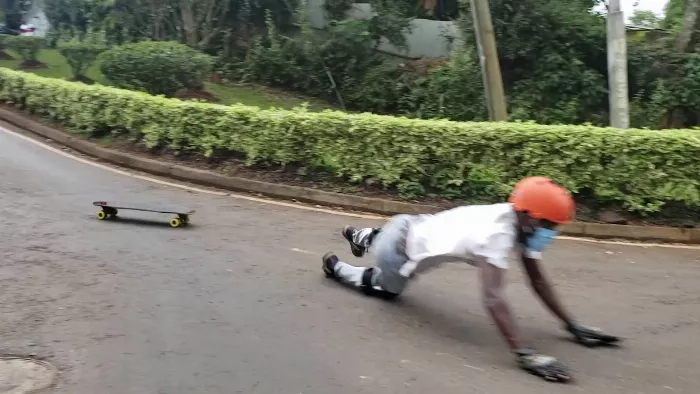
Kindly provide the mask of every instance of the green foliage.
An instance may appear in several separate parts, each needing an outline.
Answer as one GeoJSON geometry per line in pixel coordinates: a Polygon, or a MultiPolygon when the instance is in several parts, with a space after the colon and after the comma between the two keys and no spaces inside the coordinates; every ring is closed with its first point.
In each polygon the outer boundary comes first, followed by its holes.
{"type": "Polygon", "coordinates": [[[328,0],[324,2],[323,7],[326,15],[329,20],[341,20],[345,19],[347,13],[352,7],[355,2],[354,0],[328,0]]]}
{"type": "MultiPolygon", "coordinates": [[[[589,122],[601,125],[606,124],[607,102],[607,69],[605,31],[605,21],[603,17],[591,13],[592,0],[577,0],[566,2],[555,0],[494,1],[491,8],[498,48],[499,58],[512,120],[533,120],[539,123],[552,124],[575,124],[589,122]]],[[[475,42],[472,19],[466,18],[462,20],[462,30],[465,34],[468,42],[475,42]]]]}
{"type": "Polygon", "coordinates": [[[630,93],[633,98],[630,117],[632,125],[636,127],[646,127],[655,129],[664,128],[683,128],[692,127],[700,124],[700,78],[700,55],[693,53],[688,54],[677,52],[670,46],[663,42],[652,44],[640,44],[630,45],[628,52],[628,61],[630,93]]]}
{"type": "Polygon", "coordinates": [[[7,48],[8,50],[8,38],[12,37],[9,35],[4,34],[0,34],[0,53],[4,52],[7,48]]]}
{"type": "Polygon", "coordinates": [[[398,48],[407,49],[406,34],[411,32],[411,19],[404,14],[400,3],[392,1],[375,0],[371,2],[372,9],[375,14],[369,21],[368,31],[372,39],[375,40],[375,46],[378,46],[381,39],[383,38],[398,48]]]}
{"type": "MultiPolygon", "coordinates": [[[[329,0],[323,4],[331,25],[321,31],[311,29],[307,20],[308,6],[304,0],[172,0],[154,1],[132,0],[46,0],[46,12],[55,29],[50,40],[52,44],[62,40],[82,37],[94,30],[104,30],[110,44],[144,40],[189,42],[191,46],[218,57],[216,71],[227,80],[249,80],[324,99],[348,109],[388,114],[395,113],[421,118],[446,118],[454,120],[482,120],[485,116],[482,84],[468,1],[461,1],[461,31],[464,35],[462,54],[451,54],[449,62],[419,74],[411,70],[413,61],[404,60],[405,66],[376,52],[380,37],[400,47],[406,45],[404,33],[411,27],[411,18],[444,19],[453,12],[439,6],[430,17],[418,2],[410,0],[368,0],[375,12],[367,21],[346,20],[345,16],[354,1],[329,0]]],[[[599,0],[504,0],[490,3],[511,120],[533,120],[542,124],[608,124],[607,67],[604,18],[589,11],[599,0]]],[[[682,90],[682,86],[695,86],[689,66],[694,60],[672,51],[672,35],[646,33],[641,39],[628,41],[632,125],[653,128],[698,126],[700,118],[693,104],[700,91],[682,90]]],[[[113,68],[117,85],[154,92],[172,91],[182,78],[157,71],[158,83],[151,76],[145,63],[133,58],[128,66],[113,68]],[[163,83],[164,74],[173,78],[163,83]]],[[[681,25],[687,0],[669,0],[661,27],[673,30],[681,25]]],[[[654,19],[648,12],[638,11],[632,17],[632,23],[656,26],[654,19]]]]}
{"type": "Polygon", "coordinates": [[[661,28],[669,30],[676,32],[681,28],[686,7],[687,3],[687,0],[669,0],[666,4],[664,11],[664,18],[661,22],[661,28]]]}
{"type": "Polygon", "coordinates": [[[425,77],[419,76],[410,88],[410,93],[401,98],[402,112],[420,118],[448,118],[452,120],[460,120],[469,121],[488,120],[488,115],[483,94],[483,82],[479,63],[473,53],[462,44],[458,43],[448,62],[443,66],[430,70],[425,77]]]}
{"type": "Polygon", "coordinates": [[[349,114],[333,111],[310,113],[302,109],[289,111],[267,110],[239,105],[227,106],[187,102],[97,85],[92,86],[45,78],[6,69],[0,69],[0,102],[20,104],[26,110],[61,124],[70,131],[96,134],[122,132],[141,139],[149,146],[210,156],[216,153],[245,155],[248,165],[264,163],[303,165],[310,172],[321,169],[354,182],[360,182],[370,178],[387,187],[399,189],[404,195],[419,196],[435,192],[445,196],[475,198],[492,201],[503,201],[513,184],[524,176],[535,174],[549,176],[563,184],[582,198],[592,199],[601,204],[613,203],[623,205],[631,212],[652,213],[671,203],[696,211],[700,208],[700,134],[693,130],[654,131],[609,129],[590,126],[550,126],[531,123],[484,123],[410,119],[367,114],[349,114]]]}
{"type": "Polygon", "coordinates": [[[256,81],[287,88],[331,100],[335,99],[339,93],[344,96],[347,87],[344,82],[360,80],[367,70],[381,63],[380,55],[374,50],[375,44],[369,34],[369,21],[353,20],[335,21],[325,31],[317,32],[303,26],[299,35],[292,39],[279,34],[268,15],[268,37],[264,40],[259,38],[249,53],[244,64],[247,76],[256,81]]]}
{"type": "Polygon", "coordinates": [[[115,86],[135,90],[144,91],[153,94],[171,96],[181,89],[201,89],[206,78],[210,76],[213,65],[213,58],[179,43],[173,42],[142,42],[133,44],[128,44],[108,50],[100,55],[100,68],[103,75],[111,81],[115,86]]]}
{"type": "Polygon", "coordinates": [[[650,28],[659,28],[661,23],[660,18],[653,12],[649,10],[635,9],[631,16],[630,15],[629,21],[632,25],[650,28]]]}
{"type": "Polygon", "coordinates": [[[65,57],[72,71],[74,78],[79,79],[84,78],[86,72],[97,59],[99,55],[107,50],[106,45],[98,43],[74,41],[68,42],[60,42],[58,45],[60,54],[65,57]]]}
{"type": "Polygon", "coordinates": [[[19,53],[25,63],[36,62],[38,53],[42,49],[46,47],[46,41],[44,38],[36,36],[23,36],[19,35],[17,36],[13,36],[7,37],[7,46],[11,49],[19,53]]]}
{"type": "Polygon", "coordinates": [[[345,102],[349,107],[364,111],[389,114],[398,112],[400,108],[399,106],[403,98],[410,93],[409,86],[410,82],[410,78],[401,68],[394,64],[381,64],[371,67],[362,75],[357,79],[347,76],[343,82],[343,86],[347,87],[345,91],[345,102]]]}
{"type": "Polygon", "coordinates": [[[480,67],[472,51],[460,40],[449,61],[418,61],[400,65],[384,60],[375,50],[376,42],[372,36],[369,21],[355,20],[346,20],[333,22],[324,33],[303,31],[296,39],[289,39],[278,34],[272,24],[268,25],[268,40],[259,40],[249,54],[245,66],[247,74],[253,80],[287,88],[332,100],[339,94],[345,105],[350,109],[384,114],[401,113],[412,117],[429,118],[448,118],[456,120],[484,120],[486,115],[480,67]]]}
{"type": "Polygon", "coordinates": [[[45,0],[44,11],[48,20],[55,30],[85,31],[89,22],[90,5],[93,1],[79,0],[45,0]]]}

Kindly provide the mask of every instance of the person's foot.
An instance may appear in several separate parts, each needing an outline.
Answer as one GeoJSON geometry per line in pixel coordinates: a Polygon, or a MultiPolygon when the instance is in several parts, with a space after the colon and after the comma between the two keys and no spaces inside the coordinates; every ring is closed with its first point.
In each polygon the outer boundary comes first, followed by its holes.
{"type": "Polygon", "coordinates": [[[352,254],[357,257],[363,257],[364,253],[365,253],[365,249],[359,245],[356,244],[353,239],[353,236],[357,230],[356,228],[349,226],[345,226],[342,230],[342,234],[345,239],[349,242],[352,254]]]}
{"type": "Polygon", "coordinates": [[[322,258],[322,268],[324,272],[328,278],[337,278],[335,271],[335,267],[339,260],[337,256],[332,252],[327,252],[322,258]]]}

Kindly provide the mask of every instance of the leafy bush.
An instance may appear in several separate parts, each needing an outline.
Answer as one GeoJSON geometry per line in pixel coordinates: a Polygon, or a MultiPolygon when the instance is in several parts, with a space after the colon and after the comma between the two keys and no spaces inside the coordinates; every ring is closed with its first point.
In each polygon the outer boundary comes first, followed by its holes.
{"type": "Polygon", "coordinates": [[[383,114],[390,114],[399,112],[399,104],[403,96],[410,94],[409,86],[411,79],[401,68],[393,64],[381,64],[369,68],[364,75],[357,79],[350,76],[346,76],[342,85],[346,87],[345,92],[345,96],[346,104],[357,110],[383,114]]]}
{"type": "Polygon", "coordinates": [[[273,111],[239,105],[229,106],[187,102],[103,86],[78,84],[0,68],[0,101],[19,104],[29,111],[61,124],[72,132],[102,133],[108,131],[119,131],[141,139],[149,146],[210,156],[215,153],[244,154],[248,163],[299,164],[314,172],[314,163],[324,163],[326,170],[357,183],[372,178],[387,187],[395,188],[407,195],[418,196],[435,193],[445,196],[476,198],[481,200],[502,201],[516,181],[526,175],[538,174],[553,177],[581,197],[592,198],[597,202],[621,204],[634,213],[656,213],[666,204],[682,205],[693,211],[700,210],[700,132],[693,130],[671,130],[662,132],[636,129],[624,130],[586,126],[550,126],[531,123],[486,123],[412,119],[366,114],[350,114],[334,111],[310,113],[301,109],[273,111]]]}
{"type": "Polygon", "coordinates": [[[253,80],[270,85],[283,87],[326,99],[335,100],[339,92],[343,96],[347,90],[344,81],[360,79],[367,69],[381,63],[379,56],[374,50],[374,42],[369,34],[369,21],[342,21],[333,23],[326,31],[318,32],[307,29],[294,39],[289,39],[277,33],[268,14],[268,36],[266,40],[258,38],[245,61],[246,74],[253,80]]]}
{"type": "MultiPolygon", "coordinates": [[[[376,50],[382,37],[398,47],[405,46],[405,38],[402,32],[409,29],[409,19],[398,14],[396,9],[384,6],[372,5],[380,11],[367,20],[332,20],[324,30],[312,29],[308,20],[308,14],[302,1],[297,16],[300,33],[291,38],[284,36],[277,31],[270,11],[266,15],[267,33],[266,38],[257,37],[243,64],[246,77],[261,83],[282,87],[343,104],[356,102],[358,97],[357,84],[362,83],[368,70],[375,70],[373,77],[377,77],[376,70],[387,70],[380,66],[386,61],[376,50]]],[[[325,4],[326,10],[332,18],[339,18],[352,3],[340,0],[325,4]]],[[[398,104],[389,98],[379,99],[393,108],[398,104]]],[[[376,108],[359,108],[370,110],[376,108]]]]}
{"type": "Polygon", "coordinates": [[[478,62],[465,46],[458,45],[447,62],[422,72],[418,70],[417,77],[410,86],[410,93],[401,98],[400,105],[403,112],[419,118],[447,118],[453,120],[471,121],[488,120],[488,113],[483,94],[483,83],[480,66],[478,62]]]}
{"type": "Polygon", "coordinates": [[[655,128],[685,128],[700,124],[700,56],[696,53],[682,53],[676,52],[671,49],[647,48],[639,49],[631,46],[630,57],[630,76],[631,86],[636,87],[631,104],[630,122],[633,126],[655,128]]]}
{"type": "Polygon", "coordinates": [[[26,64],[37,63],[37,56],[40,50],[46,47],[46,41],[43,37],[33,36],[23,36],[20,35],[16,36],[11,36],[7,37],[7,46],[11,49],[20,54],[21,57],[26,64]]]}
{"type": "MultiPolygon", "coordinates": [[[[0,34],[0,54],[3,54],[7,48],[8,38],[12,36],[5,34],[0,34]]],[[[8,56],[6,53],[4,56],[8,56]]]]}
{"type": "Polygon", "coordinates": [[[132,90],[144,91],[152,94],[171,96],[181,89],[202,89],[205,79],[210,76],[214,62],[213,58],[195,50],[185,45],[174,42],[141,42],[133,44],[128,44],[108,50],[100,55],[100,67],[102,74],[110,80],[115,86],[132,90]]]}
{"type": "Polygon", "coordinates": [[[61,42],[57,44],[61,55],[65,57],[72,71],[74,78],[80,80],[85,78],[85,74],[90,67],[97,59],[99,55],[107,50],[106,46],[102,44],[87,42],[72,41],[68,42],[61,42]]]}

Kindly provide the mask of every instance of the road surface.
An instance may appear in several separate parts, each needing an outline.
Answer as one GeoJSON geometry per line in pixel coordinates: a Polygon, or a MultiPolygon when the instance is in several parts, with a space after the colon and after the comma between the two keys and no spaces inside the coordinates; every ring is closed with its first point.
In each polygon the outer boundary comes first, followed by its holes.
{"type": "Polygon", "coordinates": [[[574,387],[549,384],[515,369],[513,360],[481,306],[474,268],[454,264],[420,278],[395,304],[371,299],[323,278],[319,256],[328,249],[336,250],[342,257],[369,264],[369,259],[353,259],[338,229],[344,224],[377,225],[380,221],[336,215],[169,187],[104,170],[63,156],[0,130],[0,254],[0,352],[47,356],[62,372],[53,392],[78,394],[195,393],[333,394],[368,393],[520,393],[697,393],[700,333],[700,251],[559,240],[547,256],[546,268],[574,314],[587,324],[599,326],[627,338],[625,348],[592,350],[573,345],[525,286],[520,268],[513,269],[508,292],[523,330],[543,352],[560,358],[573,369],[578,382],[574,387]],[[198,210],[189,229],[171,229],[167,225],[168,216],[121,212],[126,221],[98,222],[91,201],[99,199],[188,205],[198,210]]]}

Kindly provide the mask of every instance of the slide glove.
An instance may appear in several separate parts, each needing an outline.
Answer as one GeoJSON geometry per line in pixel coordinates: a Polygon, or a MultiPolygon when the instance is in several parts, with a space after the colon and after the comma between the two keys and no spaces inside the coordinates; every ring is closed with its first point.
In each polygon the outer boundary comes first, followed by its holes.
{"type": "Polygon", "coordinates": [[[520,349],[515,352],[517,356],[517,361],[520,368],[534,375],[551,382],[556,382],[567,383],[572,379],[568,369],[555,358],[537,353],[534,349],[520,349]]]}
{"type": "Polygon", "coordinates": [[[614,344],[620,341],[620,338],[612,335],[607,334],[598,328],[588,327],[574,323],[567,326],[566,328],[570,333],[574,335],[576,341],[581,344],[588,347],[592,347],[610,345],[614,344]]]}

